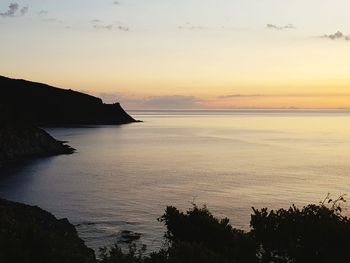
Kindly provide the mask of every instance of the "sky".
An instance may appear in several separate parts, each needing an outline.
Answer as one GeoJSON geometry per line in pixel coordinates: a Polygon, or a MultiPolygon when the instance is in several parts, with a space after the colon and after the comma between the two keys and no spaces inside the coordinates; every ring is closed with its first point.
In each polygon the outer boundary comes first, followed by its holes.
{"type": "Polygon", "coordinates": [[[42,82],[55,86],[81,91],[103,98],[106,103],[120,101],[126,109],[223,109],[246,108],[350,108],[350,2],[346,0],[120,0],[56,0],[0,0],[0,75],[42,82]]]}

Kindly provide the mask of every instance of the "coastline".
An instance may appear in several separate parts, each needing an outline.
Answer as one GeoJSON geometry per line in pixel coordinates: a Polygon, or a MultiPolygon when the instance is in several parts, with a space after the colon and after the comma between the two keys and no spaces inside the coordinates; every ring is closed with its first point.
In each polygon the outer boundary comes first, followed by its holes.
{"type": "Polygon", "coordinates": [[[6,123],[0,127],[0,167],[12,163],[18,162],[36,157],[47,156],[51,156],[63,154],[70,154],[74,153],[75,149],[63,142],[56,140],[48,133],[42,129],[29,125],[6,123]]]}

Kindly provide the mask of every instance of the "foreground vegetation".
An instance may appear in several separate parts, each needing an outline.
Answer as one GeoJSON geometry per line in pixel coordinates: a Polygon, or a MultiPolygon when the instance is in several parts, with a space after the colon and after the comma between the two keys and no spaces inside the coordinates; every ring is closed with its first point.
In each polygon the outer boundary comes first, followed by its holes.
{"type": "Polygon", "coordinates": [[[260,210],[253,208],[250,225],[252,230],[246,232],[232,227],[227,218],[219,219],[213,216],[207,208],[194,206],[184,213],[173,207],[167,207],[165,212],[159,221],[164,223],[167,228],[165,235],[166,248],[146,256],[144,247],[137,248],[136,245],[131,245],[128,252],[124,252],[116,245],[110,249],[101,249],[99,263],[200,263],[224,263],[229,262],[236,263],[245,262],[249,263],[260,262],[348,262],[349,258],[350,236],[350,219],[342,214],[342,205],[345,201],[343,197],[333,200],[328,197],[322,203],[309,205],[300,209],[293,205],[288,209],[270,210],[266,208],[260,210]]]}
{"type": "Polygon", "coordinates": [[[253,208],[250,224],[250,231],[242,231],[231,226],[227,218],[220,219],[213,216],[206,207],[199,207],[195,205],[186,212],[181,212],[175,207],[169,206],[158,220],[164,224],[167,230],[164,235],[164,248],[157,252],[146,253],[146,247],[131,244],[128,251],[124,251],[117,244],[111,248],[102,248],[96,260],[94,256],[92,250],[86,247],[78,236],[73,226],[66,220],[58,220],[52,215],[38,208],[15,203],[0,199],[0,262],[15,263],[43,262],[48,263],[160,263],[237,263],[274,262],[278,263],[305,262],[348,262],[350,242],[350,219],[342,214],[342,206],[345,201],[343,197],[333,200],[328,197],[319,204],[311,204],[299,209],[294,205],[287,209],[271,210],[266,208],[258,209],[253,208]]]}

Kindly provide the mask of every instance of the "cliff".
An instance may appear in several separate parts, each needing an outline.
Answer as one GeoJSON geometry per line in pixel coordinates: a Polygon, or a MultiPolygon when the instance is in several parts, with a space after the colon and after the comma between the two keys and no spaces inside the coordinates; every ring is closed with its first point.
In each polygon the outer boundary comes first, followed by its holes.
{"type": "Polygon", "coordinates": [[[93,250],[89,249],[79,237],[74,226],[66,219],[59,220],[49,213],[37,207],[22,204],[0,199],[0,262],[23,263],[28,263],[32,262],[41,263],[89,263],[95,262],[95,256],[93,250]]]}
{"type": "Polygon", "coordinates": [[[20,124],[16,123],[2,122],[0,126],[0,166],[5,164],[23,159],[40,156],[46,156],[62,154],[68,154],[73,153],[74,149],[62,142],[56,140],[45,131],[27,124],[20,124]]]}
{"type": "Polygon", "coordinates": [[[135,119],[126,113],[119,103],[113,104],[104,104],[101,99],[83,93],[70,90],[53,87],[48,85],[29,81],[12,79],[0,76],[0,107],[2,114],[9,118],[17,120],[25,120],[30,123],[35,125],[42,126],[79,125],[104,124],[123,124],[135,122],[135,119]]]}

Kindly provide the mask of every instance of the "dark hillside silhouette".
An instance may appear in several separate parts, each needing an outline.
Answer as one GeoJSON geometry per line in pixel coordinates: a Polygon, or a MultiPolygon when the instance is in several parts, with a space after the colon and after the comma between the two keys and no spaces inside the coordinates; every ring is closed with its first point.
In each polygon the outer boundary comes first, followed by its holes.
{"type": "Polygon", "coordinates": [[[0,234],[0,262],[15,263],[28,263],[32,262],[41,263],[95,263],[95,256],[93,250],[88,248],[79,237],[75,228],[67,219],[58,219],[50,213],[43,210],[38,207],[22,204],[0,199],[0,225],[1,229],[0,234]]]}
{"type": "Polygon", "coordinates": [[[1,115],[0,120],[4,119],[25,120],[31,124],[48,126],[53,125],[73,125],[96,124],[123,124],[130,123],[136,120],[126,113],[119,103],[111,104],[104,104],[101,99],[93,96],[71,90],[57,88],[44,84],[22,80],[12,79],[0,76],[0,105],[1,115]]]}
{"type": "Polygon", "coordinates": [[[30,125],[26,125],[15,123],[2,122],[0,126],[0,167],[9,163],[14,162],[33,157],[48,156],[63,154],[70,154],[74,152],[74,149],[62,142],[56,140],[46,132],[39,128],[30,125]]]}

